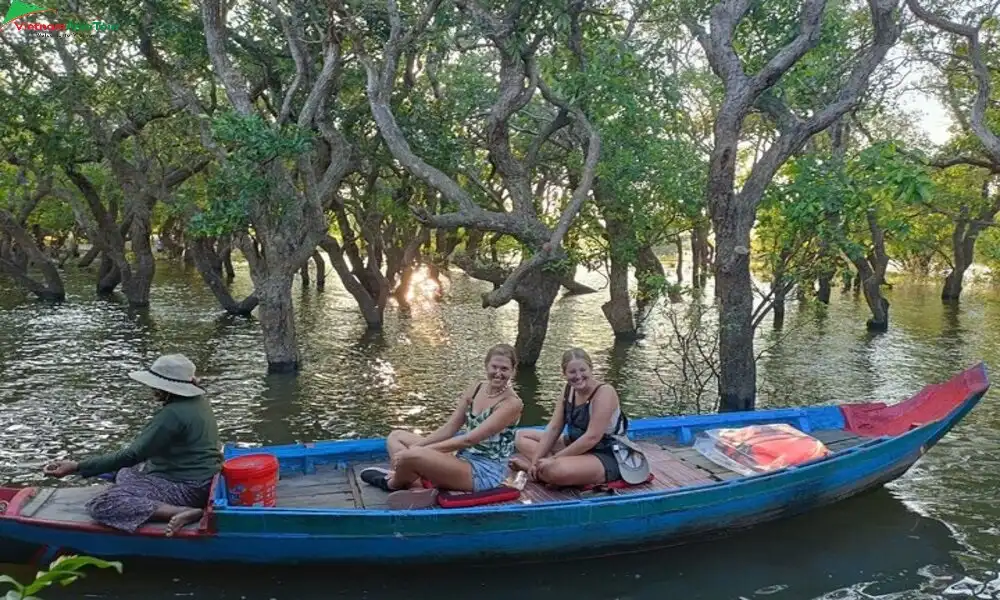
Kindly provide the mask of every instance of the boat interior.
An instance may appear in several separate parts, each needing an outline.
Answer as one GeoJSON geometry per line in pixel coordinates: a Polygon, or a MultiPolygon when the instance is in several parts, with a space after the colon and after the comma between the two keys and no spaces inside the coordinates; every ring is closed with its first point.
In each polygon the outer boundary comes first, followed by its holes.
{"type": "MultiPolygon", "coordinates": [[[[584,491],[573,488],[555,488],[529,480],[518,499],[496,504],[533,504],[570,501],[598,494],[632,494],[702,485],[731,480],[743,476],[707,459],[691,446],[678,444],[675,438],[659,438],[651,437],[637,442],[648,459],[654,479],[650,482],[625,488],[598,492],[584,491]]],[[[388,467],[388,462],[358,462],[345,466],[338,464],[318,464],[311,473],[283,468],[276,492],[278,508],[301,509],[358,509],[375,510],[386,509],[388,493],[362,482],[358,474],[365,468],[371,466],[388,467]]],[[[823,442],[832,454],[872,440],[840,429],[810,431],[812,436],[823,442]]]]}
{"type": "MultiPolygon", "coordinates": [[[[665,438],[649,437],[637,442],[647,456],[654,479],[649,483],[603,492],[584,491],[571,488],[553,488],[530,480],[516,500],[490,505],[511,504],[534,504],[570,501],[607,493],[632,494],[702,485],[736,479],[743,476],[707,459],[689,445],[680,445],[674,437],[665,438]]],[[[387,508],[388,493],[360,481],[359,472],[369,466],[388,466],[387,462],[368,462],[316,464],[307,474],[303,468],[294,468],[287,459],[283,459],[276,495],[278,509],[338,509],[383,510],[387,508]]],[[[72,523],[76,526],[93,523],[85,510],[85,504],[109,484],[103,483],[84,487],[43,487],[17,511],[19,517],[51,522],[72,523]]],[[[833,454],[872,440],[840,429],[812,430],[811,435],[823,442],[833,454]]],[[[163,532],[163,524],[149,524],[139,532],[155,535],[163,532]]],[[[193,524],[185,528],[188,535],[197,532],[200,524],[193,524]]]]}

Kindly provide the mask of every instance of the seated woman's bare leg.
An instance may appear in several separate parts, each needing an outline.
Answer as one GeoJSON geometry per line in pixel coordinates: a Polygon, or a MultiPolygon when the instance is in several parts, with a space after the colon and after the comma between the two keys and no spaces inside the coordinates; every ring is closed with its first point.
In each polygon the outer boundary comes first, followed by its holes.
{"type": "Polygon", "coordinates": [[[551,463],[540,469],[537,475],[540,480],[548,484],[564,487],[572,487],[604,483],[606,478],[604,466],[600,459],[591,454],[555,458],[551,463]]]}
{"type": "MultiPolygon", "coordinates": [[[[524,471],[528,471],[534,461],[541,457],[537,456],[539,445],[544,432],[537,430],[522,430],[517,432],[515,439],[515,447],[518,454],[511,458],[510,463],[513,468],[524,471]]],[[[562,436],[560,436],[553,445],[549,453],[559,451],[565,447],[562,436]]]]}
{"type": "Polygon", "coordinates": [[[425,439],[424,437],[409,431],[401,430],[394,430],[388,435],[386,443],[388,453],[391,458],[400,452],[407,449],[411,446],[425,439]]]}
{"type": "Polygon", "coordinates": [[[407,456],[398,461],[395,470],[389,480],[389,486],[394,489],[406,489],[417,478],[425,478],[437,487],[458,491],[472,491],[474,488],[472,467],[469,463],[450,454],[422,448],[413,448],[407,456]]]}
{"type": "MultiPolygon", "coordinates": [[[[409,431],[401,430],[392,430],[386,439],[386,446],[390,461],[400,453],[425,439],[424,437],[409,431]]],[[[369,484],[385,489],[386,482],[393,474],[392,470],[377,466],[372,466],[364,469],[359,473],[361,480],[369,484]]],[[[413,484],[414,480],[410,482],[397,489],[404,489],[413,484]]]]}

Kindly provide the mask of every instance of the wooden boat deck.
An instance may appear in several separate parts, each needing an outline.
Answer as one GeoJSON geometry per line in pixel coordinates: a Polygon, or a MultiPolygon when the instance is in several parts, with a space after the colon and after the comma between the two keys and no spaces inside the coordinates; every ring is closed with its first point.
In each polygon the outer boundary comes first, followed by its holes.
{"type": "MultiPolygon", "coordinates": [[[[25,504],[18,516],[48,521],[94,524],[85,507],[88,501],[109,487],[109,483],[91,486],[81,487],[41,488],[35,496],[25,504]]],[[[143,533],[158,533],[165,532],[165,523],[150,523],[140,528],[143,533]]],[[[198,530],[198,523],[188,524],[184,529],[194,531],[198,530]]]]}
{"type": "MultiPolygon", "coordinates": [[[[281,508],[367,509],[372,510],[386,509],[388,493],[360,481],[358,474],[369,465],[387,466],[387,463],[358,463],[342,469],[334,465],[319,465],[312,474],[293,473],[282,476],[277,487],[277,505],[281,508]]],[[[673,440],[653,438],[637,442],[646,454],[656,479],[649,483],[621,490],[614,490],[614,494],[633,494],[707,484],[741,477],[741,475],[712,462],[689,446],[679,446],[673,440]]],[[[21,510],[21,516],[51,521],[92,523],[85,510],[86,502],[107,488],[107,484],[86,487],[44,488],[21,510]]],[[[505,504],[537,504],[568,501],[603,495],[603,491],[586,492],[571,488],[555,488],[529,481],[520,497],[505,504]]],[[[810,433],[825,443],[834,452],[862,443],[868,439],[840,430],[823,430],[810,433]]],[[[164,530],[163,524],[149,524],[142,531],[153,532],[164,530]]],[[[191,524],[188,529],[197,529],[197,524],[191,524]]]]}
{"type": "MultiPolygon", "coordinates": [[[[387,462],[355,464],[345,469],[329,465],[319,465],[314,473],[306,475],[296,473],[281,478],[277,489],[277,506],[283,508],[386,509],[388,493],[360,481],[357,473],[370,466],[388,467],[387,462]]],[[[679,446],[673,440],[652,438],[638,442],[648,458],[655,480],[649,483],[615,491],[615,495],[632,494],[706,484],[738,478],[743,476],[714,463],[689,446],[679,446]]],[[[535,504],[566,501],[601,495],[606,492],[585,492],[570,488],[554,488],[535,482],[528,482],[518,499],[504,504],[535,504]]],[[[821,430],[810,433],[825,443],[833,453],[861,443],[867,439],[841,430],[821,430]]]]}

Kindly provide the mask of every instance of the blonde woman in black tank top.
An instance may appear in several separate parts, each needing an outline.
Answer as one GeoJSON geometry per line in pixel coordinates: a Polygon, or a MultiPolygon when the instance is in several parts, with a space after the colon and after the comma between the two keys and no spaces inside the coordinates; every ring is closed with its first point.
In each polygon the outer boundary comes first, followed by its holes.
{"type": "Polygon", "coordinates": [[[627,429],[627,420],[622,413],[618,396],[613,387],[594,378],[591,357],[581,348],[572,348],[564,353],[562,362],[563,374],[567,382],[544,431],[530,430],[518,431],[515,443],[519,454],[511,462],[513,468],[527,471],[532,479],[559,486],[579,486],[604,483],[620,479],[620,470],[608,444],[610,434],[624,434],[627,429]],[[565,428],[566,436],[561,435],[565,428]]]}

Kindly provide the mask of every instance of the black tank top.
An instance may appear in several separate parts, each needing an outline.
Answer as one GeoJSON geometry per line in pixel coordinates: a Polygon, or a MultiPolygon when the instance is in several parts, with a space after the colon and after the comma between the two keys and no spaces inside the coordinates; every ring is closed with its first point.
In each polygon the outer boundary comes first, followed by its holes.
{"type": "MultiPolygon", "coordinates": [[[[564,388],[564,419],[567,430],[567,439],[570,444],[587,432],[590,422],[590,401],[598,389],[606,385],[602,383],[597,386],[587,398],[584,404],[576,405],[573,398],[575,394],[567,383],[564,388]]],[[[628,420],[623,410],[619,406],[619,414],[617,422],[613,431],[614,435],[626,435],[628,427],[628,420]]],[[[594,446],[593,450],[597,451],[610,449],[614,439],[607,431],[598,443],[594,446]]]]}

